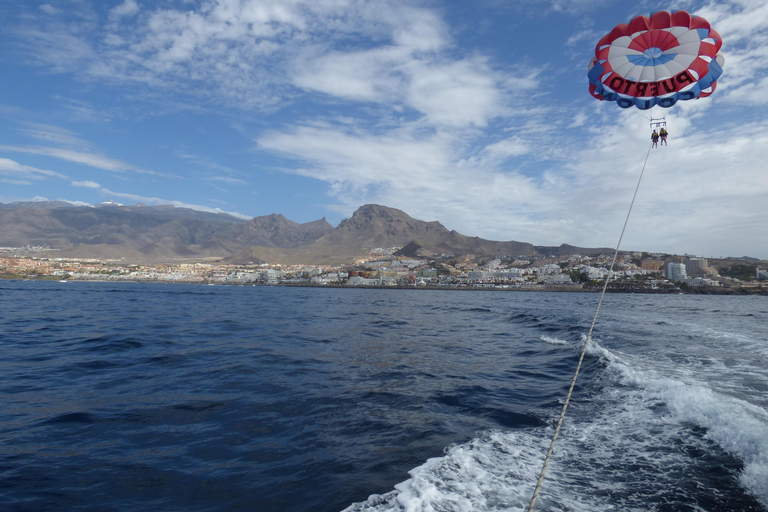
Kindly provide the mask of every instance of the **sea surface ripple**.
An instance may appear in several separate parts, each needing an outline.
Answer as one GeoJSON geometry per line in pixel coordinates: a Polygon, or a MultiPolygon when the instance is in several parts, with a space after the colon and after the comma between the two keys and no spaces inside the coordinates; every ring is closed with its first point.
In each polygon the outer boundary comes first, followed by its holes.
{"type": "MultiPolygon", "coordinates": [[[[12,511],[79,510],[418,511],[525,510],[598,298],[593,294],[300,288],[2,281],[0,285],[0,440],[0,509],[12,511]]],[[[540,510],[768,510],[768,306],[763,298],[617,295],[607,297],[541,497],[540,510]]]]}

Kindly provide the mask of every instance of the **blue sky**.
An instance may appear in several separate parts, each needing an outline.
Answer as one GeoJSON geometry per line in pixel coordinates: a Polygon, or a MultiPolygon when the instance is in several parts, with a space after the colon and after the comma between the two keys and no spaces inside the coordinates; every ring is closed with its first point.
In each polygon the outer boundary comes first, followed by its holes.
{"type": "Polygon", "coordinates": [[[465,235],[546,245],[615,246],[649,145],[649,113],[594,100],[589,94],[586,70],[596,42],[616,24],[663,9],[684,9],[707,18],[723,37],[724,72],[712,97],[681,103],[665,111],[671,136],[669,146],[652,152],[621,248],[714,257],[746,255],[768,259],[768,7],[762,0],[635,2],[600,0],[498,1],[218,0],[4,0],[0,10],[0,203],[45,199],[96,204],[110,199],[124,204],[167,204],[252,217],[278,212],[299,223],[326,217],[334,225],[366,202],[399,208],[417,219],[439,222],[465,235]]]}

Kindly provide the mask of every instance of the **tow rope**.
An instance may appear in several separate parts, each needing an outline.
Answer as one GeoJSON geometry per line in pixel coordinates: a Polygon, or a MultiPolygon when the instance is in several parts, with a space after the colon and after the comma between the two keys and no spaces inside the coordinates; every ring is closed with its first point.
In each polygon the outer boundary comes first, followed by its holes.
{"type": "Polygon", "coordinates": [[[545,475],[550,460],[566,413],[589,342],[591,338],[598,314],[604,298],[609,280],[612,274],[619,250],[640,185],[648,160],[653,144],[652,142],[648,150],[626,217],[609,270],[606,275],[598,304],[583,347],[581,352],[575,372],[567,395],[550,445],[527,512],[532,512],[539,494],[545,475]]]}

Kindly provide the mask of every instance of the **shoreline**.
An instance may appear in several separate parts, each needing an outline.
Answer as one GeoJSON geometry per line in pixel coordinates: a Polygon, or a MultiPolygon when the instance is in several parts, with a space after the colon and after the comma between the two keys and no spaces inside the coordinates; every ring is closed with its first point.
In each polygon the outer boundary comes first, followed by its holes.
{"type": "MultiPolygon", "coordinates": [[[[319,288],[362,289],[428,290],[433,291],[444,290],[448,291],[523,292],[598,293],[602,292],[602,285],[586,287],[582,285],[537,285],[522,287],[499,285],[469,286],[391,285],[360,285],[297,283],[277,283],[269,284],[248,282],[244,283],[207,281],[131,280],[79,279],[66,279],[43,277],[33,277],[9,276],[3,275],[0,279],[7,281],[33,282],[37,281],[58,282],[112,283],[161,284],[173,285],[177,284],[211,286],[247,286],[270,287],[319,288]]],[[[678,287],[658,288],[641,288],[613,287],[609,285],[605,293],[649,294],[654,295],[663,294],[749,296],[768,296],[768,287],[692,287],[684,289],[678,287]]]]}

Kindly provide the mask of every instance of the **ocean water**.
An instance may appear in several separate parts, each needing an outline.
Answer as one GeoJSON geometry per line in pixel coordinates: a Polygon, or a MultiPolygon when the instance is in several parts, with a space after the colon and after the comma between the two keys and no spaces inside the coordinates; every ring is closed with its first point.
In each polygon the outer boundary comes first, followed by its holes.
{"type": "MultiPolygon", "coordinates": [[[[526,511],[598,298],[597,294],[516,292],[343,289],[0,281],[0,510],[199,511],[526,511]]],[[[535,510],[550,511],[768,511],[768,300],[764,297],[608,294],[606,298],[535,510]]]]}

